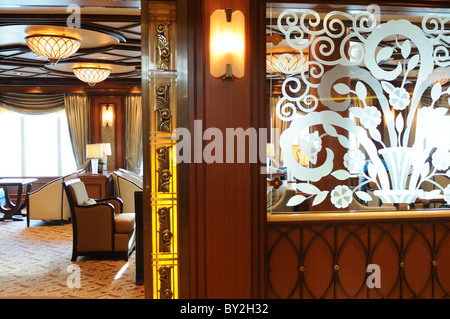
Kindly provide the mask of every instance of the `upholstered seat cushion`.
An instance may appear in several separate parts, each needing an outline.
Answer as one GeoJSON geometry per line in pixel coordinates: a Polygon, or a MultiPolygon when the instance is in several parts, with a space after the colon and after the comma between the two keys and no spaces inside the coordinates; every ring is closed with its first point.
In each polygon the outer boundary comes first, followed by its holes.
{"type": "Polygon", "coordinates": [[[128,233],[132,232],[135,226],[135,214],[133,213],[123,213],[121,214],[115,214],[115,232],[118,233],[128,233]]]}

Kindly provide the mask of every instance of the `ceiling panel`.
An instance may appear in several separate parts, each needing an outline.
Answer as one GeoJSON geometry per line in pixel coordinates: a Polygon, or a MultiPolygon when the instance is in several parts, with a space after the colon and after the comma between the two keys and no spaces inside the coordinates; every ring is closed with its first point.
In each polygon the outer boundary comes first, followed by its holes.
{"type": "MultiPolygon", "coordinates": [[[[72,57],[58,62],[82,63],[82,62],[110,64],[116,69],[118,64],[122,67],[131,68],[132,72],[124,73],[112,73],[105,81],[123,78],[132,79],[139,83],[141,74],[140,66],[141,62],[141,50],[140,43],[141,37],[139,1],[74,1],[81,6],[81,29],[70,28],[72,32],[80,32],[82,44],[80,48],[72,57]],[[94,2],[103,7],[94,7],[94,2]]],[[[16,86],[21,80],[27,82],[34,78],[58,78],[58,85],[64,85],[65,81],[78,81],[72,72],[62,73],[49,67],[47,59],[38,56],[27,47],[24,38],[31,30],[39,29],[66,28],[68,14],[65,7],[60,5],[65,3],[59,2],[58,6],[52,6],[56,1],[39,2],[40,6],[8,6],[0,0],[0,68],[0,83],[7,86],[12,77],[16,86]]],[[[79,80],[81,86],[87,85],[79,80]]]]}

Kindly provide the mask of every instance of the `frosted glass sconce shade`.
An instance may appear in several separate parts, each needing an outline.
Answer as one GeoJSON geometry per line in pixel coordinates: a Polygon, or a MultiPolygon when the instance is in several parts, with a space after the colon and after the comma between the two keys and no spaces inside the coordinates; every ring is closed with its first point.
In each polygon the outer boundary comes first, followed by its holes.
{"type": "Polygon", "coordinates": [[[244,68],[245,64],[245,18],[242,12],[238,10],[234,11],[230,9],[220,9],[213,12],[210,18],[210,71],[211,75],[217,78],[222,77],[225,79],[239,78],[243,77],[245,72],[244,68]]]}
{"type": "Polygon", "coordinates": [[[107,127],[112,127],[113,125],[113,107],[109,105],[107,105],[102,107],[102,126],[107,127]]]}

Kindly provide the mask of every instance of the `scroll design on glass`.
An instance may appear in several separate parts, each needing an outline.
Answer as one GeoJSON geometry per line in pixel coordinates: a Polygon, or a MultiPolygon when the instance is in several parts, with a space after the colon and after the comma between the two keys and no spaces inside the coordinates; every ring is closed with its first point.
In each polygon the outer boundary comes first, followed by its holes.
{"type": "Polygon", "coordinates": [[[171,207],[162,207],[158,209],[159,232],[159,252],[171,252],[171,242],[173,235],[170,229],[170,213],[171,207]]]}
{"type": "Polygon", "coordinates": [[[159,115],[158,118],[158,130],[165,132],[170,132],[171,122],[171,117],[170,102],[169,97],[170,85],[160,85],[156,88],[157,102],[157,110],[159,115]]]}
{"type": "Polygon", "coordinates": [[[168,70],[170,65],[170,61],[171,53],[169,40],[168,33],[169,28],[167,23],[162,22],[158,22],[155,27],[156,29],[157,42],[158,54],[159,52],[157,67],[162,70],[168,70]]]}
{"type": "Polygon", "coordinates": [[[443,133],[449,125],[447,114],[448,106],[441,107],[438,101],[445,99],[446,103],[450,93],[450,88],[444,88],[442,83],[450,77],[449,49],[441,43],[450,40],[446,32],[450,19],[433,14],[426,15],[420,24],[414,24],[405,19],[384,21],[377,21],[377,16],[369,12],[350,13],[335,11],[323,15],[311,10],[302,13],[286,10],[278,16],[277,25],[289,46],[296,53],[286,53],[278,57],[277,65],[286,77],[282,85],[282,96],[276,107],[276,116],[283,121],[290,122],[289,128],[282,133],[280,143],[284,156],[283,161],[294,177],[301,181],[295,187],[308,196],[298,195],[291,198],[288,205],[294,206],[310,198],[314,207],[329,198],[336,208],[348,208],[355,197],[368,203],[378,197],[383,204],[413,204],[417,199],[442,198],[450,205],[450,185],[440,185],[433,180],[437,176],[450,176],[450,154],[448,146],[442,147],[443,133]],[[293,140],[299,140],[300,150],[308,157],[310,165],[306,167],[299,164],[292,153],[293,140]],[[312,184],[331,174],[341,185],[325,191],[312,184]],[[333,139],[346,149],[343,156],[338,157],[332,149],[322,145],[322,139],[333,139]],[[304,62],[294,69],[290,68],[283,71],[283,59],[289,67],[295,55],[304,62]],[[351,189],[348,182],[352,174],[359,174],[359,185],[351,189]],[[376,190],[371,194],[363,188],[370,183],[376,186],[376,190]],[[427,192],[422,186],[429,183],[437,189],[427,192]],[[345,168],[334,169],[339,160],[345,168]],[[310,28],[307,21],[321,27],[310,28]],[[376,98],[379,105],[373,104],[371,98],[376,98]],[[340,84],[341,79],[351,80],[340,84]],[[324,107],[317,110],[320,102],[324,107]],[[353,146],[350,139],[357,140],[353,146]],[[325,132],[319,134],[318,127],[325,132]],[[309,59],[304,55],[309,51],[309,59]],[[319,154],[324,155],[319,162],[319,154]]]}
{"type": "Polygon", "coordinates": [[[158,269],[160,285],[160,289],[161,299],[172,299],[173,295],[173,293],[171,289],[171,267],[163,266],[158,269]]]}
{"type": "Polygon", "coordinates": [[[170,148],[166,146],[159,146],[156,151],[158,158],[158,192],[162,192],[165,193],[170,191],[170,180],[172,176],[170,169],[170,151],[169,153],[170,148]]]}

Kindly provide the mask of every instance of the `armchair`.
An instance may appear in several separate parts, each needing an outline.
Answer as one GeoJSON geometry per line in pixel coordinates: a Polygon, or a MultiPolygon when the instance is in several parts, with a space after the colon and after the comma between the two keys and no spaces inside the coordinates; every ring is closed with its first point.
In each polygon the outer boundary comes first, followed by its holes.
{"type": "Polygon", "coordinates": [[[59,220],[61,225],[71,217],[70,210],[67,199],[63,187],[62,182],[76,177],[79,171],[62,177],[59,177],[47,183],[38,189],[29,194],[27,209],[27,227],[30,227],[30,220],[59,220]]]}
{"type": "Polygon", "coordinates": [[[143,191],[143,181],[137,177],[129,174],[127,174],[121,171],[114,171],[113,174],[114,183],[116,188],[116,195],[123,200],[123,211],[126,213],[135,213],[135,191],[143,191]]]}
{"type": "Polygon", "coordinates": [[[73,234],[73,242],[72,261],[76,261],[78,256],[97,256],[104,255],[124,258],[126,261],[135,248],[135,213],[123,213],[123,203],[121,199],[116,197],[101,199],[89,199],[84,183],[78,178],[63,182],[72,216],[73,234]]]}
{"type": "Polygon", "coordinates": [[[286,205],[290,199],[291,197],[295,195],[295,190],[291,188],[289,188],[283,185],[284,186],[280,186],[278,190],[279,196],[267,209],[270,212],[291,212],[295,211],[293,206],[288,206],[286,205]]]}

